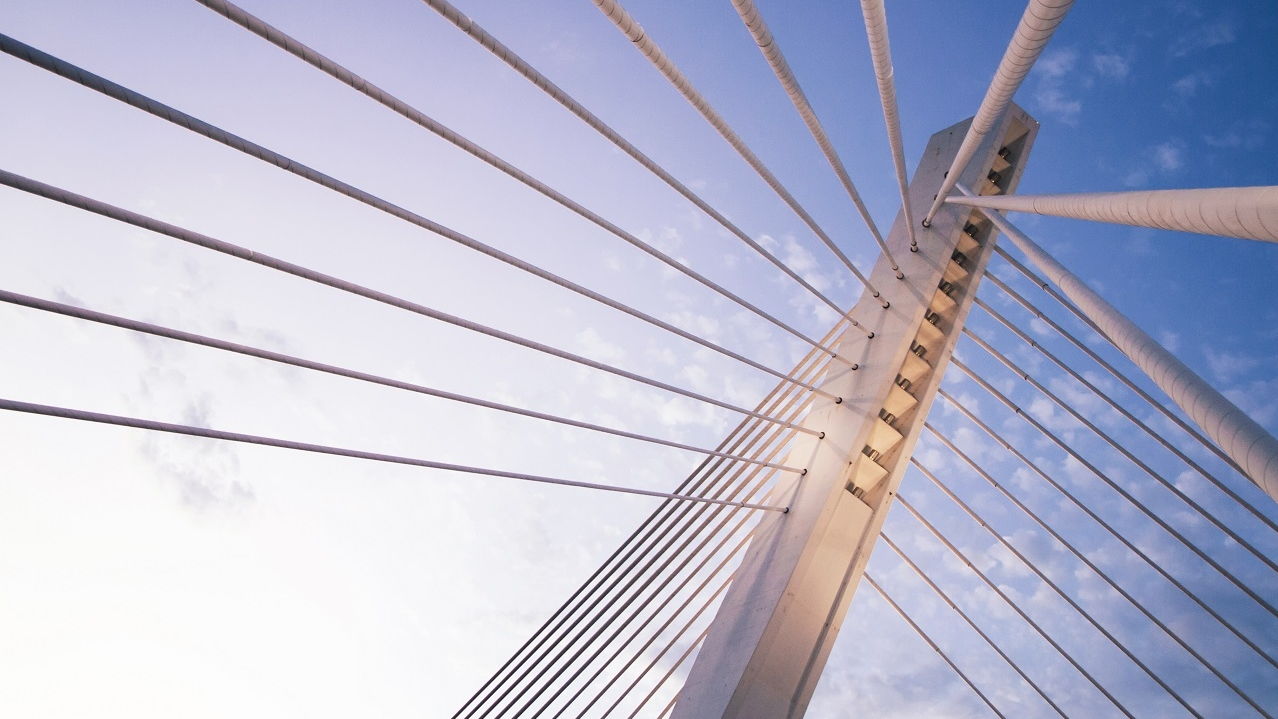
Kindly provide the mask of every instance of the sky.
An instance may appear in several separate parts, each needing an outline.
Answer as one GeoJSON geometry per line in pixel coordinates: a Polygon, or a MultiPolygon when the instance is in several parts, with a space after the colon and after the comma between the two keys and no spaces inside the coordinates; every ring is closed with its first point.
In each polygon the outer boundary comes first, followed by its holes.
{"type": "MultiPolygon", "coordinates": [[[[655,500],[0,413],[0,709],[10,716],[448,716],[656,505],[655,500]]],[[[15,0],[0,5],[0,31],[784,371],[805,353],[804,345],[195,2],[15,0]]],[[[774,384],[768,376],[8,56],[0,57],[2,168],[737,404],[752,405],[774,384]]],[[[5,188],[0,288],[701,446],[714,446],[740,417],[5,188]]],[[[523,419],[5,305],[1,307],[0,397],[439,460],[659,490],[669,490],[700,462],[695,454],[523,419]]],[[[1031,193],[1277,184],[1278,8],[1271,2],[1166,2],[1078,3],[1015,98],[1042,126],[1019,191],[1031,193]]],[[[244,1],[244,7],[812,336],[824,335],[834,316],[680,197],[420,2],[244,1]]],[[[588,0],[536,4],[458,0],[459,7],[839,302],[851,306],[861,290],[840,264],[588,0]]],[[[1278,252],[1265,243],[1021,216],[1017,224],[1268,429],[1278,432],[1278,310],[1272,302],[1278,252]]],[[[633,0],[625,5],[716,108],[861,267],[870,268],[877,249],[729,3],[633,0]]],[[[890,227],[899,205],[861,19],[855,2],[757,2],[880,227],[890,227]]],[[[973,114],[1024,5],[1018,2],[942,3],[901,0],[888,5],[907,161],[913,168],[929,135],[973,114]]],[[[868,587],[859,589],[808,716],[988,716],[981,702],[868,587]]],[[[1278,705],[1278,674],[939,399],[932,419],[1272,712],[1278,705]]],[[[924,438],[916,455],[1207,716],[1247,716],[1244,705],[935,441],[924,438]]],[[[944,385],[1271,654],[1278,653],[1278,621],[956,371],[944,385]]],[[[1124,700],[1156,716],[1183,711],[914,470],[900,491],[1124,700]]],[[[1264,597],[1278,596],[1276,575],[966,339],[957,354],[1264,597]]],[[[1113,709],[898,506],[885,529],[1061,703],[1080,715],[1111,716],[1113,709]]],[[[976,309],[970,325],[1271,558],[1278,536],[976,309]]],[[[1052,716],[1051,710],[882,545],[869,570],[1009,716],[1052,716]]],[[[1273,503],[987,283],[979,294],[1274,519],[1273,503]]],[[[1136,370],[997,257],[989,267],[1113,363],[1136,370]]]]}

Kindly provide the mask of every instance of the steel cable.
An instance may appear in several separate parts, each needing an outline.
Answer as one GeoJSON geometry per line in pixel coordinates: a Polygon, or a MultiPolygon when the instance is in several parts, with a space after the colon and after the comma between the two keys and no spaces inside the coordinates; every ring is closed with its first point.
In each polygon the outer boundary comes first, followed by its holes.
{"type": "MultiPolygon", "coordinates": [[[[222,350],[325,373],[508,413],[646,442],[751,464],[760,464],[759,460],[695,446],[684,443],[490,401],[305,359],[267,350],[133,320],[84,308],[0,290],[0,302],[36,309],[161,337],[222,350]]],[[[802,473],[803,469],[777,464],[764,464],[771,468],[789,472],[802,473]]]]}
{"type": "MultiPolygon", "coordinates": [[[[697,515],[690,517],[677,505],[666,503],[646,519],[600,567],[525,643],[453,716],[458,719],[466,713],[488,702],[498,687],[509,680],[577,610],[593,597],[596,605],[621,579],[614,580],[602,596],[594,596],[627,562],[631,563],[622,576],[640,562],[655,545],[648,542],[660,530],[665,530],[661,537],[670,533],[670,522],[694,522],[697,515]]],[[[759,420],[747,418],[721,443],[720,448],[740,453],[758,444],[761,449],[769,444],[767,437],[774,432],[759,433],[759,420]]],[[[797,398],[792,385],[779,384],[756,406],[762,411],[798,414],[804,404],[795,405],[797,398]]],[[[681,485],[679,491],[694,491],[708,478],[696,479],[705,472],[718,472],[722,477],[722,461],[707,459],[700,468],[681,485]]],[[[822,368],[815,360],[817,352],[811,351],[795,368],[796,375],[809,377],[822,368]]],[[[837,334],[841,323],[837,323],[822,341],[827,343],[837,334]]]]}
{"type": "Polygon", "coordinates": [[[889,605],[956,673],[989,708],[994,714],[1002,719],[1007,718],[976,685],[972,679],[965,673],[958,666],[939,646],[904,610],[868,573],[864,573],[864,578],[889,605]]]}
{"type": "MultiPolygon", "coordinates": [[[[268,163],[485,255],[647,323],[779,378],[786,379],[786,374],[674,325],[488,245],[459,232],[227,131],[4,35],[0,35],[0,50],[75,82],[268,163]]],[[[815,387],[806,388],[830,399],[840,399],[815,387]]]]}
{"type": "Polygon", "coordinates": [[[1227,538],[1245,549],[1273,571],[1278,572],[1278,566],[1260,551],[1143,461],[1137,457],[1057,395],[965,326],[962,333],[1010,370],[1028,383],[1081,424],[1090,430],[1151,478],[1161,484],[1224,534],[1227,538]]]}
{"type": "MultiPolygon", "coordinates": [[[[1067,651],[1054,639],[993,581],[983,572],[960,550],[909,504],[898,496],[897,501],[956,557],[964,564],[1011,609],[1050,645],[1077,671],[1085,678],[1128,719],[1135,719],[1128,709],[1115,697],[1067,651]]],[[[887,540],[886,531],[881,535],[887,540]]]]}
{"type": "Polygon", "coordinates": [[[991,638],[967,615],[948,594],[897,545],[889,537],[883,536],[883,540],[915,573],[921,579],[972,629],[1055,711],[1064,719],[1068,716],[1045,691],[991,638]]]}
{"type": "Polygon", "coordinates": [[[463,473],[475,474],[534,482],[618,492],[759,510],[786,512],[786,507],[755,504],[586,482],[487,468],[483,468],[387,454],[335,447],[149,420],[0,398],[0,409],[19,412],[177,434],[355,458],[463,473]]]}
{"type": "MultiPolygon", "coordinates": [[[[925,423],[925,427],[941,442],[988,483],[1001,493],[1100,578],[1213,675],[1265,717],[1271,716],[1239,687],[1189,644],[1087,557],[1034,512],[1025,505],[966,453],[959,449],[951,440],[929,424],[925,423]]],[[[975,513],[951,490],[930,472],[924,470],[923,474],[956,503],[976,519],[975,513]]],[[[983,520],[976,520],[1002,542],[1004,536],[983,520]]]]}
{"type": "Polygon", "coordinates": [[[202,4],[386,107],[596,225],[774,325],[791,335],[834,356],[840,356],[832,349],[821,345],[805,334],[637,237],[460,134],[293,37],[226,0],[196,0],[202,4]]]}
{"type": "MultiPolygon", "coordinates": [[[[734,6],[749,32],[842,185],[871,234],[899,279],[905,278],[889,250],[843,163],[766,23],[752,0],[732,0],[734,6]]],[[[704,114],[708,120],[715,117],[723,126],[715,125],[730,143],[735,139],[740,143],[739,152],[749,150],[686,80],[673,64],[666,60],[676,77],[683,79],[691,96],[685,91],[685,97],[692,101],[694,97],[701,100],[704,114]]],[[[766,172],[765,181],[776,180],[751,152],[747,159],[761,174],[766,172]]],[[[821,232],[818,236],[851,268],[852,262],[821,232]]],[[[596,4],[607,3],[615,4],[615,0],[595,0],[596,4]]],[[[793,199],[788,192],[782,197],[789,203],[793,199]]],[[[776,187],[784,189],[777,180],[776,187]]],[[[792,206],[799,210],[796,200],[792,206]]],[[[801,217],[807,218],[806,211],[801,217]]]]}
{"type": "MultiPolygon", "coordinates": [[[[1202,715],[1142,660],[1080,605],[1034,564],[1001,536],[994,533],[997,540],[1028,568],[1042,582],[1050,588],[1078,614],[1172,698],[1192,715],[1202,719],[1202,715]]],[[[988,529],[988,524],[957,497],[951,497],[979,525],[988,529]]],[[[910,458],[913,465],[935,482],[935,477],[915,459],[910,458]]],[[[906,501],[898,495],[898,501],[906,501]]]]}
{"type": "MultiPolygon", "coordinates": [[[[740,413],[774,422],[775,420],[738,406],[559,349],[480,324],[313,270],[96,200],[0,169],[0,183],[21,190],[186,242],[252,262],[256,264],[447,323],[459,327],[567,360],[740,413]]],[[[788,423],[784,425],[813,435],[817,432],[788,423]]]]}
{"type": "MultiPolygon", "coordinates": [[[[746,244],[842,317],[847,317],[848,310],[843,309],[764,247],[654,161],[519,56],[446,0],[421,0],[427,5],[536,86],[542,90],[693,204],[740,240],[746,244]]],[[[849,322],[872,338],[874,333],[848,316],[849,322]]]]}
{"type": "Polygon", "coordinates": [[[1259,656],[1278,669],[1278,658],[1272,656],[1259,646],[1194,592],[1174,577],[1157,562],[1119,532],[1035,463],[1018,450],[965,406],[942,388],[938,390],[939,396],[943,397],[962,414],[1010,454],[1040,477],[1072,504],[1100,526],[1152,569],[1181,592],[1259,656]]]}
{"type": "Polygon", "coordinates": [[[1164,520],[1144,504],[1048,429],[958,359],[954,358],[952,363],[1003,404],[1112,489],[1216,571],[1270,614],[1278,617],[1277,609],[1164,520]]]}
{"type": "MultiPolygon", "coordinates": [[[[978,296],[974,298],[975,304],[1027,344],[1033,348],[1118,412],[1179,459],[1271,529],[1278,533],[1278,525],[1187,455],[1178,447],[1128,410],[1056,355],[1028,335],[1013,322],[995,310],[978,296]]],[[[1029,310],[1041,316],[1039,310],[1029,310]]],[[[1012,299],[1023,300],[1019,295],[1012,299]]],[[[1064,332],[1063,328],[1057,331],[1064,332]]]]}

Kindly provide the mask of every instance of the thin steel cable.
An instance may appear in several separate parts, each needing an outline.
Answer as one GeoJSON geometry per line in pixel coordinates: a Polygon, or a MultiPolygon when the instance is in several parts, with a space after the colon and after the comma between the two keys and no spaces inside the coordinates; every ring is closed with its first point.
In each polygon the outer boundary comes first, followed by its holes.
{"type": "MultiPolygon", "coordinates": [[[[704,200],[546,77],[530,64],[445,0],[421,0],[428,6],[566,108],[689,201],[744,243],[841,316],[846,317],[849,311],[840,307],[704,200]]],[[[871,338],[875,335],[856,320],[849,317],[851,323],[871,338]]]]}
{"type": "MultiPolygon", "coordinates": [[[[569,660],[569,665],[605,629],[673,565],[672,576],[682,570],[688,560],[676,565],[675,560],[687,553],[693,542],[704,533],[710,522],[719,514],[708,515],[689,536],[685,528],[667,539],[668,533],[658,539],[665,544],[632,574],[621,574],[605,592],[595,599],[575,623],[549,645],[517,676],[512,675],[506,683],[507,687],[496,697],[492,706],[482,716],[489,716],[495,710],[498,716],[504,715],[529,691],[567,654],[576,646],[580,647],[569,660]],[[584,638],[602,619],[604,626],[590,638],[584,638]],[[604,615],[613,607],[620,605],[608,620],[603,620],[604,615]],[[615,596],[605,604],[608,594],[615,590],[615,596]],[[505,700],[505,706],[496,707],[505,700]]],[[[767,478],[763,478],[745,497],[753,497],[767,478]]],[[[723,515],[718,526],[710,534],[720,529],[733,515],[723,515]]],[[[636,566],[647,553],[631,564],[636,566]]],[[[526,704],[520,711],[521,716],[527,708],[526,704]]],[[[708,537],[702,541],[702,546],[709,541],[708,537]]],[[[727,496],[741,496],[734,493],[727,496]]]]}
{"type": "Polygon", "coordinates": [[[917,243],[914,216],[908,190],[908,172],[905,162],[899,112],[894,80],[894,73],[884,0],[861,0],[862,11],[866,27],[867,37],[881,103],[901,201],[903,217],[909,234],[911,251],[917,251],[917,243]]]}
{"type": "MultiPolygon", "coordinates": [[[[753,152],[744,143],[643,29],[615,0],[592,0],[596,5],[652,64],[729,144],[841,261],[849,270],[876,298],[880,298],[880,293],[842,251],[753,152]]],[[[879,299],[884,309],[889,306],[886,300],[879,299]]]]}
{"type": "MultiPolygon", "coordinates": [[[[489,700],[495,692],[526,664],[533,655],[583,606],[628,562],[635,566],[675,527],[690,524],[698,514],[690,518],[680,505],[666,502],[648,517],[568,600],[515,652],[453,716],[458,719],[470,709],[470,714],[489,700]]],[[[777,433],[769,429],[761,432],[759,420],[747,417],[719,447],[738,453],[748,452],[755,446],[766,447],[777,433]]],[[[783,414],[790,411],[796,417],[806,403],[795,406],[798,396],[791,384],[779,383],[757,406],[760,411],[783,414]]],[[[724,464],[721,460],[707,459],[698,470],[681,485],[678,491],[694,491],[711,478],[696,479],[706,471],[715,471],[724,464]]],[[[813,350],[796,365],[794,373],[811,378],[823,366],[815,361],[817,352],[813,350]]],[[[604,593],[594,598],[591,609],[617,586],[618,578],[604,589],[604,593]]],[[[822,340],[828,343],[840,329],[840,320],[822,340]]],[[[633,570],[628,567],[620,576],[633,570]]]]}
{"type": "MultiPolygon", "coordinates": [[[[556,662],[562,665],[547,677],[542,685],[515,713],[516,717],[539,715],[549,707],[632,621],[652,603],[689,565],[700,554],[701,559],[697,566],[688,572],[684,585],[724,546],[744,521],[722,536],[714,548],[706,551],[706,546],[719,534],[736,513],[730,512],[722,516],[717,526],[707,531],[704,525],[686,540],[663,565],[658,567],[650,579],[639,587],[637,592],[621,603],[593,634],[583,639],[586,633],[603,617],[602,613],[589,621],[586,625],[529,683],[528,689],[537,684],[556,662]],[[537,710],[530,709],[538,698],[593,645],[597,644],[599,637],[609,629],[613,629],[612,633],[567,681],[537,710]],[[564,661],[559,661],[575,643],[578,649],[564,661]],[[631,606],[647,592],[651,593],[631,610],[631,606]],[[688,549],[697,537],[702,537],[698,545],[688,549]],[[672,570],[662,579],[662,574],[672,565],[672,570]],[[681,555],[685,555],[677,565],[673,561],[681,555]]],[[[757,480],[747,493],[733,496],[742,500],[752,499],[761,491],[769,478],[765,475],[757,480]]],[[[498,716],[502,716],[519,700],[516,696],[498,716]]],[[[676,587],[670,598],[679,593],[676,587]]]]}
{"type": "Polygon", "coordinates": [[[505,160],[293,37],[226,0],[196,0],[207,7],[370,98],[603,229],[804,342],[837,357],[837,351],[820,344],[807,335],[623,229],[505,160]]]}
{"type": "MultiPolygon", "coordinates": [[[[504,404],[318,362],[267,350],[138,321],[70,305],[0,290],[0,302],[31,308],[184,342],[213,348],[293,366],[480,407],[660,445],[752,464],[761,463],[757,459],[734,455],[666,439],[504,404]]],[[[787,472],[804,473],[803,469],[777,464],[764,464],[769,467],[787,472]]]]}
{"type": "MultiPolygon", "coordinates": [[[[1105,360],[1001,280],[987,272],[992,282],[1020,304],[1063,336],[1168,419],[1237,472],[1246,476],[1241,467],[1225,452],[1193,426],[1181,418],[1140,387],[1126,375],[1105,360]]],[[[1112,344],[1101,329],[1046,281],[998,245],[994,245],[996,254],[1054,299],[1107,343],[1112,344]]]]}
{"type": "Polygon", "coordinates": [[[1007,47],[988,89],[956,154],[932,205],[923,222],[925,226],[929,224],[953,189],[984,139],[1003,115],[1013,96],[1073,4],[1073,0],[1030,0],[1007,47]]]}
{"type": "Polygon", "coordinates": [[[958,666],[939,646],[905,611],[873,578],[867,571],[863,576],[869,584],[896,612],[956,673],[989,708],[994,714],[1002,719],[1007,719],[986,695],[979,689],[971,678],[961,670],[958,666]]]}
{"type": "Polygon", "coordinates": [[[1093,319],[1104,335],[1209,436],[1245,470],[1244,475],[1278,502],[1278,439],[1218,390],[1128,318],[998,212],[984,210],[984,216],[1039,268],[1078,309],[1093,319]]]}
{"type": "MultiPolygon", "coordinates": [[[[279,271],[463,328],[642,383],[750,416],[758,416],[750,410],[688,390],[624,370],[477,323],[257,252],[121,208],[0,169],[0,184],[5,185],[183,241],[245,260],[279,271]]],[[[815,435],[820,433],[799,427],[799,431],[815,435]]]]}
{"type": "Polygon", "coordinates": [[[1273,616],[1278,617],[1277,609],[1164,520],[1138,499],[1111,479],[1107,474],[1083,457],[1067,443],[1062,440],[962,362],[955,358],[952,363],[993,396],[1102,481],[1221,575],[1273,616]]]}
{"type": "MultiPolygon", "coordinates": [[[[1092,571],[1164,633],[1237,695],[1266,717],[1271,716],[1223,673],[1121,586],[1039,516],[1025,505],[966,453],[959,449],[954,442],[926,422],[925,427],[943,444],[961,459],[988,483],[1001,493],[1092,571]]],[[[948,487],[929,471],[923,474],[948,496],[975,517],[975,513],[948,487]]],[[[977,519],[987,530],[1002,541],[1002,535],[989,524],[977,519]]]]}
{"type": "MultiPolygon", "coordinates": [[[[0,35],[0,50],[117,100],[263,161],[499,261],[733,359],[778,378],[786,378],[786,374],[681,328],[488,245],[466,235],[303,164],[155,100],[4,35],[0,35]]],[[[815,387],[807,387],[815,393],[836,400],[840,399],[815,387]]]]}
{"type": "MultiPolygon", "coordinates": [[[[701,559],[680,584],[674,588],[649,619],[642,622],[632,635],[592,678],[588,680],[568,702],[572,703],[625,646],[645,628],[704,567],[744,525],[748,518],[743,516],[733,527],[724,532],[723,528],[735,514],[729,512],[708,533],[703,529],[697,533],[705,535],[700,544],[666,577],[657,583],[662,570],[658,570],[639,592],[614,613],[594,635],[582,642],[582,648],[546,681],[546,686],[536,694],[544,692],[590,645],[595,644],[600,634],[608,628],[615,627],[612,633],[554,695],[550,696],[536,714],[546,711],[560,694],[567,689],[623,630],[653,603],[677,576],[681,574],[694,557],[701,555],[701,559]],[[651,589],[649,597],[641,601],[618,626],[617,620],[633,601],[651,589]],[[712,549],[706,550],[705,546],[716,536],[721,534],[721,538],[712,549]]],[[[747,493],[733,496],[741,501],[751,499],[759,493],[770,478],[766,473],[753,486],[747,493]]],[[[526,716],[538,696],[534,696],[517,712],[517,716],[526,716]]],[[[559,716],[566,706],[554,716],[559,716]]],[[[680,547],[679,554],[685,550],[680,547]]]]}
{"type": "MultiPolygon", "coordinates": [[[[662,560],[662,553],[655,555],[621,586],[618,599],[608,605],[603,611],[613,609],[610,616],[603,622],[604,626],[597,630],[588,639],[583,639],[605,614],[601,612],[578,628],[573,637],[551,657],[537,673],[498,712],[497,716],[503,716],[545,676],[546,672],[576,645],[581,645],[565,662],[565,666],[571,665],[606,628],[613,625],[646,590],[670,567],[674,567],[670,574],[657,586],[656,591],[660,591],[687,566],[691,558],[685,558],[676,565],[676,561],[683,554],[697,555],[734,515],[730,512],[722,515],[717,525],[706,534],[706,527],[722,513],[712,511],[672,552],[669,548],[682,537],[676,534],[661,551],[669,555],[662,560]],[[630,596],[625,595],[655,566],[652,577],[639,586],[638,592],[630,596]],[[701,542],[689,551],[689,547],[701,536],[701,542]]],[[[537,699],[564,669],[560,668],[547,681],[547,685],[533,694],[514,715],[523,716],[537,699]]],[[[767,479],[766,475],[756,483],[744,497],[749,498],[758,493],[767,479]]],[[[632,613],[622,625],[622,629],[634,618],[632,613]]],[[[761,468],[756,466],[747,470],[753,475],[761,468]]],[[[516,682],[528,675],[527,671],[516,682]]],[[[735,497],[739,494],[734,493],[727,496],[735,497]]],[[[543,659],[550,654],[544,652],[543,659]]]]}
{"type": "Polygon", "coordinates": [[[963,327],[963,333],[998,361],[1029,384],[1080,423],[1102,439],[1151,478],[1161,484],[1205,519],[1216,527],[1231,540],[1251,553],[1273,571],[1278,572],[1278,566],[1250,543],[1140,459],[1057,395],[967,327],[963,327]]]}
{"type": "MultiPolygon", "coordinates": [[[[899,279],[905,278],[890,252],[843,163],[765,21],[752,0],[732,0],[734,6],[766,60],[856,208],[863,221],[899,279]]],[[[717,118],[723,126],[715,125],[726,138],[735,138],[741,145],[739,151],[748,149],[705,101],[669,61],[661,55],[676,77],[683,80],[691,94],[684,93],[689,102],[696,96],[704,105],[698,107],[708,119],[717,118]]],[[[845,263],[852,264],[830,241],[830,245],[845,263]]],[[[594,0],[598,6],[602,3],[616,4],[614,0],[594,0]]],[[[758,158],[756,171],[767,171],[758,158]]],[[[638,25],[634,23],[633,28],[642,32],[638,25]]],[[[797,200],[792,207],[798,208],[797,200]]],[[[635,40],[631,40],[639,44],[642,40],[635,40]]]]}
{"type": "MultiPolygon", "coordinates": [[[[715,592],[701,606],[670,639],[665,646],[621,693],[598,719],[606,719],[635,688],[642,679],[646,677],[687,632],[730,584],[735,579],[737,570],[734,569],[715,592]]],[[[698,645],[705,635],[704,631],[701,636],[694,640],[693,646],[698,645]]],[[[585,715],[584,711],[577,719],[584,719],[585,715]]],[[[642,654],[637,652],[632,662],[642,654]]],[[[602,692],[597,696],[603,696],[602,692]]],[[[619,672],[617,679],[621,676],[619,672]]]]}
{"type": "MultiPolygon", "coordinates": [[[[719,574],[753,536],[753,530],[744,534],[737,543],[684,599],[684,600],[634,653],[631,657],[577,714],[578,719],[583,719],[590,710],[643,654],[660,637],[719,574]]],[[[718,550],[717,548],[707,553],[701,563],[689,573],[683,582],[623,641],[618,644],[616,649],[578,689],[553,717],[561,717],[581,695],[596,682],[630,644],[637,640],[686,587],[704,567],[718,550]]],[[[724,543],[745,526],[748,516],[744,516],[725,534],[724,543]]],[[[614,642],[616,634],[606,642],[614,642]]],[[[718,596],[717,591],[710,600],[718,596]]],[[[719,591],[727,586],[725,582],[719,591]]],[[[551,701],[544,705],[549,708],[551,701]]],[[[693,618],[701,615],[699,611],[693,618]]]]}
{"type": "MultiPolygon", "coordinates": [[[[1151,669],[1124,644],[1034,564],[1001,536],[991,531],[999,542],[1011,552],[1045,584],[1052,590],[1116,648],[1160,687],[1173,699],[1195,717],[1202,719],[1202,714],[1151,669]]],[[[952,497],[968,515],[982,527],[989,529],[988,524],[957,497],[952,497]]],[[[935,477],[912,456],[911,463],[935,482],[935,477]]],[[[906,501],[898,494],[898,501],[906,501]]]]}
{"type": "MultiPolygon", "coordinates": [[[[957,604],[950,596],[897,545],[889,537],[883,536],[884,541],[951,609],[961,617],[968,626],[972,629],[1058,714],[1063,718],[1068,717],[1065,713],[1047,693],[991,638],[957,604]]],[[[868,572],[864,575],[868,578],[868,572]]]]}
{"type": "Polygon", "coordinates": [[[1006,451],[1031,470],[1133,553],[1168,582],[1180,591],[1259,656],[1278,669],[1278,660],[1256,644],[1243,632],[1221,615],[1204,600],[1168,572],[1157,562],[1124,536],[1053,478],[1036,463],[1032,461],[964,405],[942,388],[938,388],[938,394],[946,400],[1006,451]]]}
{"type": "MultiPolygon", "coordinates": [[[[901,499],[898,493],[897,501],[953,554],[963,563],[988,587],[992,590],[1024,621],[1032,628],[1124,715],[1130,719],[1135,719],[1128,709],[1115,697],[1067,651],[1036,622],[1010,597],[982,571],[960,550],[908,503],[901,499]]],[[[880,535],[887,539],[886,531],[880,535]]]]}
{"type": "MultiPolygon", "coordinates": [[[[576,645],[610,608],[623,603],[623,607],[634,601],[648,587],[658,580],[667,569],[674,565],[676,574],[682,566],[673,564],[706,529],[719,514],[693,513],[682,512],[682,517],[687,520],[681,525],[667,529],[630,561],[630,566],[620,573],[585,609],[566,632],[548,645],[520,675],[508,678],[510,686],[501,694],[505,697],[530,675],[535,673],[532,680],[519,694],[525,694],[549,668],[576,645]],[[689,533],[689,528],[699,517],[701,523],[689,533]],[[574,629],[578,630],[572,637],[567,634],[574,629]],[[637,588],[634,595],[628,595],[632,588],[637,588]]],[[[742,472],[732,468],[732,476],[711,496],[736,498],[749,488],[748,498],[754,496],[766,480],[766,476],[759,480],[758,467],[751,467],[742,472]]],[[[724,515],[712,532],[720,530],[733,515],[724,515]]],[[[770,459],[782,450],[784,445],[778,445],[763,457],[770,459]]],[[[517,696],[506,708],[517,701],[517,696]]]]}
{"type": "MultiPolygon", "coordinates": [[[[529,659],[582,606],[627,562],[631,560],[637,550],[642,549],[635,562],[640,561],[670,529],[686,518],[688,522],[693,521],[677,504],[666,502],[649,516],[595,572],[485,683],[454,716],[459,717],[478,700],[482,706],[502,684],[506,683],[529,659]]],[[[750,451],[757,443],[762,450],[776,433],[767,430],[760,434],[761,423],[757,419],[747,418],[721,443],[720,448],[737,452],[750,451]]],[[[774,413],[790,411],[797,399],[792,385],[778,384],[757,406],[774,413]]],[[[708,472],[714,472],[721,479],[725,470],[721,460],[707,459],[680,487],[680,492],[695,491],[704,483],[716,481],[708,472]]],[[[795,367],[798,373],[805,364],[811,365],[803,373],[815,373],[821,366],[812,362],[816,355],[815,349],[795,367]]],[[[836,324],[826,338],[834,337],[840,323],[836,324]]],[[[617,580],[604,589],[604,596],[614,588],[617,580]]],[[[803,403],[793,410],[796,417],[803,403]]]]}
{"type": "MultiPolygon", "coordinates": [[[[676,661],[668,670],[631,713],[627,719],[635,719],[648,702],[682,664],[686,661],[690,654],[700,646],[708,634],[710,627],[708,626],[693,640],[676,661]]],[[[671,699],[659,715],[659,719],[665,719],[670,713],[682,692],[682,687],[671,699]]]]}
{"type": "Polygon", "coordinates": [[[469,466],[273,438],[87,411],[0,398],[0,409],[11,411],[55,417],[177,434],[355,458],[457,472],[551,484],[649,496],[758,510],[785,512],[785,507],[747,503],[571,480],[494,469],[469,466]]]}
{"type": "Polygon", "coordinates": [[[976,305],[1009,330],[1025,343],[1032,347],[1109,405],[1188,466],[1210,482],[1272,530],[1278,533],[1278,524],[1261,512],[1187,455],[1177,446],[1132,413],[1063,360],[1040,344],[1009,319],[995,310],[978,296],[974,298],[976,305]]]}

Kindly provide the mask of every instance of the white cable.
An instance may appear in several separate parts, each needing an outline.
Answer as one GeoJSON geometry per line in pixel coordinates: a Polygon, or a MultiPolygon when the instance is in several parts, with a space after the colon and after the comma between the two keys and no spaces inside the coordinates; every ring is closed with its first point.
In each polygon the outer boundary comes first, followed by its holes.
{"type": "Polygon", "coordinates": [[[902,203],[903,216],[909,236],[912,252],[917,250],[916,232],[913,212],[908,193],[908,173],[905,163],[898,105],[894,81],[894,74],[884,0],[861,0],[867,35],[897,181],[902,203]]]}
{"type": "Polygon", "coordinates": [[[954,196],[945,199],[950,204],[1085,220],[1278,243],[1278,186],[1245,187],[1062,194],[966,197],[954,196]]]}
{"type": "Polygon", "coordinates": [[[1074,0],[1030,0],[997,69],[993,79],[946,175],[941,188],[923,222],[925,226],[929,225],[987,135],[1002,116],[1013,96],[1072,5],[1074,0]]]}

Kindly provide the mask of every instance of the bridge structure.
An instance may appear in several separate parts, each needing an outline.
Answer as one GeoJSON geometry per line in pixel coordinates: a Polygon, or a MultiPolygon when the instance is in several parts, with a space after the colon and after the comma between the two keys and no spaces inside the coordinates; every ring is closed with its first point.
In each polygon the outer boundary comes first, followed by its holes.
{"type": "Polygon", "coordinates": [[[1032,238],[1019,216],[1039,215],[1278,243],[1278,186],[1040,195],[1017,193],[1039,137],[1039,123],[1012,99],[1073,4],[1072,0],[1030,0],[973,116],[930,136],[915,167],[907,167],[884,1],[860,1],[901,207],[891,227],[879,228],[775,36],[754,0],[730,1],[876,246],[873,263],[859,263],[826,231],[619,1],[593,0],[598,9],[821,242],[831,263],[862,288],[850,308],[722,211],[448,0],[422,2],[666,187],[726,236],[742,243],[835,320],[824,334],[807,332],[448,125],[230,0],[196,0],[235,26],[455,147],[668,268],[669,272],[804,347],[793,367],[777,367],[702,332],[554,272],[281,152],[17,38],[0,35],[7,56],[353,201],[767,376],[776,386],[751,402],[734,401],[420,302],[406,296],[1,167],[0,183],[14,191],[393,309],[728,413],[740,420],[714,448],[436,385],[95,309],[78,302],[0,289],[0,300],[34,315],[53,315],[494,412],[698,454],[702,461],[682,479],[662,487],[561,476],[382,451],[9,397],[0,402],[10,412],[467,474],[498,482],[526,482],[647,497],[658,503],[577,588],[456,709],[454,717],[797,717],[806,714],[838,641],[856,655],[859,638],[842,633],[857,597],[876,596],[949,670],[966,706],[998,716],[1272,716],[1278,712],[1278,610],[1274,593],[1278,439],[1032,238]],[[998,684],[973,655],[999,666],[998,684]]]}

